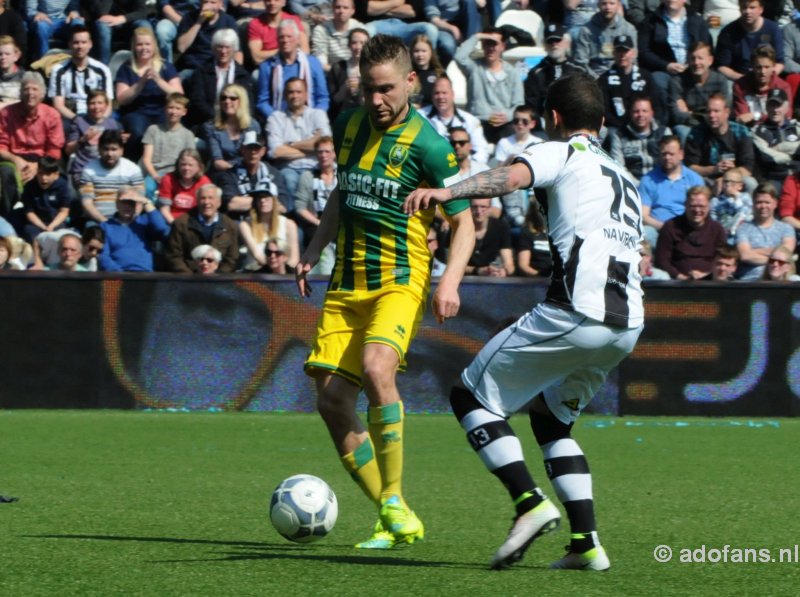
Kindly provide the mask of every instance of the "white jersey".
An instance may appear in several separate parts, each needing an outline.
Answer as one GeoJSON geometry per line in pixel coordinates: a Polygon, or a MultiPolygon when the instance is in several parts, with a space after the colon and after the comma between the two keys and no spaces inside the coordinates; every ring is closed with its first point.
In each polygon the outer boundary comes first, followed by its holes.
{"type": "Polygon", "coordinates": [[[514,160],[526,164],[532,172],[532,186],[547,216],[554,267],[546,302],[571,310],[608,325],[635,329],[643,323],[643,297],[639,267],[642,232],[641,201],[631,175],[602,150],[597,140],[585,134],[578,134],[565,141],[546,142],[531,146],[514,160]]]}

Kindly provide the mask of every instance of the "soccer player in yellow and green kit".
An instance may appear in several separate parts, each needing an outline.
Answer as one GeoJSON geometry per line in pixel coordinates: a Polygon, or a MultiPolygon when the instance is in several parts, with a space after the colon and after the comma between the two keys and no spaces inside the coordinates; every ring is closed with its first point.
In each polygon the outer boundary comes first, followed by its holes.
{"type": "MultiPolygon", "coordinates": [[[[361,82],[366,105],[343,113],[333,126],[338,168],[338,185],[327,202],[319,227],[296,268],[298,288],[303,297],[312,293],[306,277],[329,241],[336,240],[336,259],[318,325],[317,335],[304,369],[317,380],[318,408],[346,469],[377,508],[380,516],[371,537],[355,547],[387,550],[401,543],[412,543],[424,537],[423,524],[405,502],[401,488],[403,461],[403,406],[395,381],[397,370],[404,370],[408,348],[422,318],[430,283],[430,255],[426,238],[435,214],[431,208],[408,216],[401,210],[406,195],[419,186],[444,187],[459,180],[457,163],[451,147],[408,102],[416,78],[407,49],[398,37],[377,35],[366,44],[360,58],[361,82]],[[369,404],[366,429],[356,412],[357,397],[363,387],[369,404]]],[[[432,307],[439,323],[456,315],[459,308],[458,288],[474,244],[474,231],[468,203],[457,199],[442,205],[453,229],[448,265],[433,296],[432,307]]]]}

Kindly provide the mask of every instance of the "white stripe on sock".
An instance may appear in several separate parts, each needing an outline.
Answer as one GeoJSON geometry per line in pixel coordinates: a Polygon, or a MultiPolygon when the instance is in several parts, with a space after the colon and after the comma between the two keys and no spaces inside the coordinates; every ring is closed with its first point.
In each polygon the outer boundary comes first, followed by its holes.
{"type": "Polygon", "coordinates": [[[582,500],[592,500],[592,478],[590,474],[567,474],[552,479],[551,482],[560,501],[564,502],[582,500]]]}
{"type": "Polygon", "coordinates": [[[491,471],[514,462],[523,461],[524,458],[521,444],[519,440],[516,436],[505,436],[491,442],[477,452],[487,468],[491,471]]]}
{"type": "Polygon", "coordinates": [[[577,442],[571,438],[564,438],[549,443],[542,446],[542,450],[544,459],[547,460],[554,458],[572,456],[582,456],[583,452],[577,442]]]}

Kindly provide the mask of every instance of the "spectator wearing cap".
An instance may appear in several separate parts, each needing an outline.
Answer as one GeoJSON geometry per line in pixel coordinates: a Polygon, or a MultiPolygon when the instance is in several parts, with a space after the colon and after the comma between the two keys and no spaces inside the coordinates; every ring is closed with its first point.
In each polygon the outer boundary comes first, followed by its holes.
{"type": "MultiPolygon", "coordinates": [[[[609,128],[620,128],[627,123],[632,102],[636,96],[658,97],[655,84],[649,72],[639,67],[637,63],[637,52],[633,38],[628,35],[621,35],[614,38],[614,61],[612,67],[598,78],[598,83],[603,93],[605,104],[604,125],[609,128]]],[[[656,101],[653,106],[657,120],[663,120],[663,105],[656,101]]]]}
{"type": "Polygon", "coordinates": [[[149,200],[134,187],[124,186],[118,190],[116,204],[117,212],[110,218],[99,225],[105,232],[105,247],[99,258],[99,267],[101,271],[111,271],[115,272],[130,271],[149,272],[153,271],[153,254],[152,247],[154,243],[166,241],[171,229],[162,215],[149,200]]]}
{"type": "Polygon", "coordinates": [[[252,190],[258,187],[267,188],[273,187],[280,202],[280,210],[285,212],[286,189],[282,175],[279,170],[270,164],[263,161],[266,152],[266,148],[262,137],[254,131],[249,131],[244,134],[240,150],[242,158],[238,166],[227,171],[220,181],[222,192],[223,209],[233,220],[240,220],[248,215],[253,206],[253,199],[252,190]]]}
{"type": "Polygon", "coordinates": [[[530,69],[524,83],[524,93],[525,103],[535,109],[538,119],[544,115],[544,105],[547,89],[551,83],[565,75],[584,71],[570,58],[571,38],[564,27],[556,23],[550,23],[545,29],[545,49],[547,54],[540,63],[530,69]]]}
{"type": "Polygon", "coordinates": [[[196,246],[207,244],[219,250],[222,255],[219,270],[222,274],[235,271],[239,257],[238,226],[233,220],[220,212],[222,201],[221,189],[212,184],[208,184],[199,188],[197,196],[197,206],[188,213],[177,218],[174,222],[169,237],[165,254],[167,265],[170,271],[180,273],[197,272],[197,264],[192,257],[192,252],[196,246]]]}
{"type": "Polygon", "coordinates": [[[217,273],[222,259],[222,255],[219,250],[210,245],[204,244],[196,247],[192,250],[191,254],[196,266],[196,273],[203,275],[213,275],[217,273]]]}
{"type": "Polygon", "coordinates": [[[776,52],[770,45],[764,45],[756,48],[752,53],[752,69],[733,84],[734,110],[736,121],[747,126],[753,126],[767,119],[766,101],[768,92],[774,89],[779,89],[785,92],[790,105],[792,96],[790,85],[778,76],[776,68],[776,52]]]}
{"type": "Polygon", "coordinates": [[[487,141],[496,144],[500,139],[514,133],[511,123],[514,108],[524,102],[524,91],[517,67],[502,59],[502,54],[506,47],[506,39],[504,33],[494,27],[489,27],[483,32],[478,33],[465,40],[457,49],[454,60],[467,79],[467,109],[481,121],[487,141]],[[483,50],[483,58],[473,59],[471,55],[479,42],[483,50]]]}
{"type": "Polygon", "coordinates": [[[753,129],[753,140],[756,151],[757,161],[762,178],[773,184],[780,194],[784,180],[796,164],[798,149],[800,149],[800,126],[796,120],[790,118],[790,104],[788,96],[783,89],[772,89],[767,93],[766,106],[766,119],[753,129]]]}
{"type": "Polygon", "coordinates": [[[279,243],[285,253],[290,267],[296,265],[299,260],[299,250],[298,229],[296,223],[281,214],[277,200],[275,186],[258,186],[251,191],[253,198],[253,206],[247,219],[238,223],[241,236],[247,249],[243,268],[247,271],[256,271],[268,265],[268,257],[265,250],[267,241],[279,243]]]}
{"type": "Polygon", "coordinates": [[[688,67],[689,47],[698,42],[712,43],[710,32],[702,16],[698,14],[687,4],[687,0],[661,0],[661,4],[657,10],[647,16],[638,28],[638,57],[639,65],[650,72],[655,83],[659,102],[666,106],[668,88],[670,79],[685,72],[688,67]]]}
{"type": "Polygon", "coordinates": [[[630,36],[636,45],[637,33],[635,27],[623,18],[621,0],[600,0],[598,6],[599,10],[578,32],[573,49],[573,60],[593,77],[597,78],[613,66],[614,38],[624,35],[630,36]]]}

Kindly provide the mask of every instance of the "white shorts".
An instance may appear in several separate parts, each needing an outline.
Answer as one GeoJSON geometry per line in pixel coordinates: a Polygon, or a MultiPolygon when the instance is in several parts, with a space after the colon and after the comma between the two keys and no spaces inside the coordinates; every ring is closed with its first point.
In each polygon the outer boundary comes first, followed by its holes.
{"type": "Polygon", "coordinates": [[[632,351],[644,326],[632,329],[610,327],[580,314],[542,303],[491,339],[462,373],[461,380],[487,410],[504,417],[508,417],[527,406],[538,394],[543,393],[547,405],[556,418],[567,425],[573,423],[601,386],[610,371],[632,351]]]}

